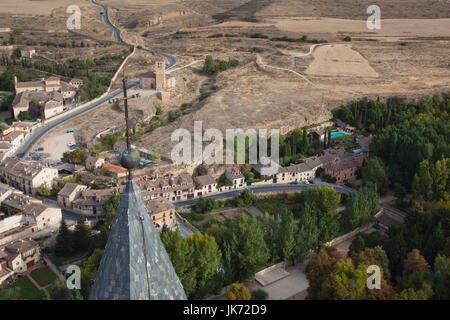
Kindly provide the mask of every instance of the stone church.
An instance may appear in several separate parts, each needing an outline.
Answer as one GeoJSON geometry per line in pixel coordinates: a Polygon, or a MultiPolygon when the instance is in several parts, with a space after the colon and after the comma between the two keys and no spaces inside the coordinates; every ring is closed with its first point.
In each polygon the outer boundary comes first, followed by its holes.
{"type": "Polygon", "coordinates": [[[155,63],[155,71],[148,72],[140,76],[140,89],[146,89],[167,90],[175,86],[175,78],[169,75],[166,75],[165,66],[165,58],[161,56],[157,56],[155,63]]]}

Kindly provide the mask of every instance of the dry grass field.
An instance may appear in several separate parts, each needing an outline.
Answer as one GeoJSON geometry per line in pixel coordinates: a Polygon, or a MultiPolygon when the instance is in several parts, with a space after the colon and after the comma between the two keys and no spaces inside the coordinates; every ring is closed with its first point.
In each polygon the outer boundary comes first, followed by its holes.
{"type": "Polygon", "coordinates": [[[311,75],[318,76],[345,77],[375,78],[379,77],[378,73],[373,69],[365,58],[361,56],[361,54],[351,48],[351,45],[345,44],[332,44],[321,46],[316,48],[313,54],[314,60],[308,67],[305,73],[311,75]]]}
{"type": "MultiPolygon", "coordinates": [[[[329,118],[331,109],[344,103],[367,96],[384,98],[396,95],[413,100],[428,94],[450,91],[450,13],[449,0],[375,0],[381,8],[381,30],[367,30],[366,25],[366,9],[374,0],[185,0],[97,0],[109,6],[111,20],[122,29],[122,35],[128,42],[176,56],[180,67],[196,60],[203,60],[208,53],[216,59],[238,59],[241,65],[210,77],[201,71],[202,63],[174,72],[177,87],[171,91],[171,100],[163,103],[153,94],[148,94],[143,100],[130,102],[131,114],[140,119],[151,117],[157,105],[162,107],[164,119],[170,111],[179,110],[181,104],[187,102],[192,104],[182,117],[145,135],[133,144],[151,149],[156,149],[167,156],[175,143],[170,141],[171,133],[178,128],[192,129],[194,120],[203,120],[203,128],[279,128],[284,132],[300,126],[321,122],[329,118]],[[306,34],[309,40],[320,40],[328,42],[312,47],[313,43],[280,41],[272,38],[286,37],[297,39],[306,34]],[[153,26],[144,24],[152,19],[182,10],[186,15],[172,16],[153,26]],[[201,85],[210,95],[206,99],[199,100],[201,85]],[[351,36],[352,42],[343,42],[344,36],[351,36]],[[251,37],[257,33],[264,37],[251,37]]],[[[110,105],[105,105],[63,126],[76,129],[76,142],[89,143],[95,134],[109,126],[122,123],[124,114],[119,110],[112,110],[110,105]]],[[[111,39],[111,31],[102,24],[97,7],[86,2],[86,29],[81,32],[90,36],[111,39]]],[[[143,72],[153,69],[154,56],[140,52],[128,62],[125,71],[130,78],[136,78],[143,72]]],[[[62,8],[53,10],[53,15],[63,16],[62,8]]]]}
{"type": "Polygon", "coordinates": [[[26,15],[51,15],[52,11],[57,8],[66,8],[71,5],[84,6],[87,2],[84,0],[1,0],[0,13],[4,13],[26,15]]]}

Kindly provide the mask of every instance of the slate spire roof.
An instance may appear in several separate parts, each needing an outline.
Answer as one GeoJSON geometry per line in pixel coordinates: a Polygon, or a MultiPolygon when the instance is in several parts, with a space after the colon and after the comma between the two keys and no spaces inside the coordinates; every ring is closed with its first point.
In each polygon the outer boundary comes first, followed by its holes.
{"type": "Polygon", "coordinates": [[[109,236],[89,298],[91,300],[185,300],[186,296],[181,283],[175,271],[157,231],[151,220],[139,189],[134,181],[129,180],[118,208],[116,217],[109,236]]]}

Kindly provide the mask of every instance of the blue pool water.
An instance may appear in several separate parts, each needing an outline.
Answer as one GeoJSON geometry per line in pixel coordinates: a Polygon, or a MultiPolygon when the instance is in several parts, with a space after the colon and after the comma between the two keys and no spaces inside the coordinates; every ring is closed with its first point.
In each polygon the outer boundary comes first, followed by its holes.
{"type": "Polygon", "coordinates": [[[341,132],[332,132],[331,135],[332,138],[343,136],[348,134],[341,132]]]}

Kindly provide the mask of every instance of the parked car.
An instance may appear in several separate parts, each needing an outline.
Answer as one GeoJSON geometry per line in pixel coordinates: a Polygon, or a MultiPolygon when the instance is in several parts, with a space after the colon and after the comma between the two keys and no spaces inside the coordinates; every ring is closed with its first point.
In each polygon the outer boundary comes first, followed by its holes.
{"type": "Polygon", "coordinates": [[[65,132],[68,133],[72,133],[75,131],[73,129],[69,129],[65,132]]]}
{"type": "Polygon", "coordinates": [[[290,182],[290,184],[293,184],[296,185],[300,183],[297,181],[292,181],[294,182],[290,182]]]}
{"type": "Polygon", "coordinates": [[[304,183],[308,185],[310,184],[310,182],[306,180],[304,183]]]}
{"type": "Polygon", "coordinates": [[[40,147],[35,150],[37,151],[42,151],[45,149],[42,147],[40,147]]]}

